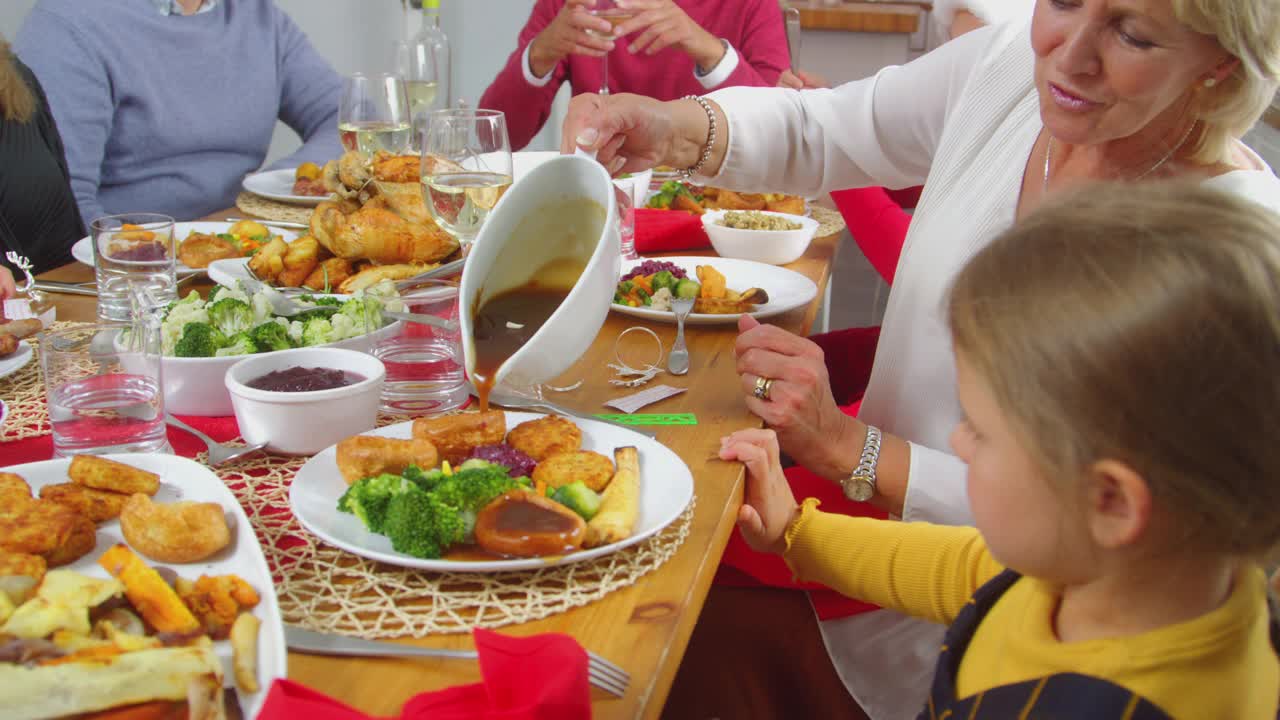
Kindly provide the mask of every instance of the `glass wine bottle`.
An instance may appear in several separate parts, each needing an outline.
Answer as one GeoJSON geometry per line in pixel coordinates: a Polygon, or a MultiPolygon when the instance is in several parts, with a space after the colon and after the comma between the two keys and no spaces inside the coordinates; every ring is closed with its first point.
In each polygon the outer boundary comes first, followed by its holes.
{"type": "Polygon", "coordinates": [[[415,129],[414,138],[421,130],[427,114],[434,110],[448,108],[450,93],[450,51],[448,38],[440,27],[440,0],[422,0],[421,22],[417,33],[400,42],[397,49],[397,68],[405,82],[410,108],[410,117],[415,129]]]}

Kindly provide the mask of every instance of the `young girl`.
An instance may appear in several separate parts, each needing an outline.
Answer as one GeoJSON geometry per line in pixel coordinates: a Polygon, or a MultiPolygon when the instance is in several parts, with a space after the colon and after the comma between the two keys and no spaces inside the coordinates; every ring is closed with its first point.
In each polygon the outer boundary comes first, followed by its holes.
{"type": "Polygon", "coordinates": [[[777,443],[770,430],[748,430],[725,437],[720,457],[745,462],[749,478],[737,525],[755,549],[781,553],[800,579],[821,582],[845,594],[949,625],[924,718],[1277,718],[1280,672],[1261,561],[1280,538],[1280,290],[1280,219],[1242,200],[1192,186],[1132,184],[1096,187],[1033,214],[977,254],[958,277],[949,299],[948,318],[955,346],[959,402],[966,418],[952,435],[952,445],[968,466],[968,496],[977,529],[825,515],[811,498],[798,507],[779,468],[777,443]]]}

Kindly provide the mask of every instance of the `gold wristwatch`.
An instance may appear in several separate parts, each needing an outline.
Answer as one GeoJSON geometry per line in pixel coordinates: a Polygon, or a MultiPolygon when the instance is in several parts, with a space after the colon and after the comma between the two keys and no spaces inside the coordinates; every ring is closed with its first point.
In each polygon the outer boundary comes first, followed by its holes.
{"type": "Polygon", "coordinates": [[[841,480],[841,486],[845,497],[854,501],[865,502],[873,498],[876,492],[876,485],[877,477],[876,472],[881,444],[881,431],[876,427],[868,424],[865,442],[858,464],[846,479],[841,480]]]}

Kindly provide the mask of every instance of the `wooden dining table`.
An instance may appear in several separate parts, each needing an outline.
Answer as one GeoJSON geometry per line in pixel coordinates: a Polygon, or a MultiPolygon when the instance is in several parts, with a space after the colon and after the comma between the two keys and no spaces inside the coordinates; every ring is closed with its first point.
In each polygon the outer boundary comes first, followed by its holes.
{"type": "MultiPolygon", "coordinates": [[[[659,718],[735,521],[743,492],[743,466],[716,458],[722,437],[738,429],[760,427],[761,420],[747,411],[735,365],[736,323],[729,321],[722,324],[687,326],[686,333],[691,362],[688,375],[661,374],[654,382],[682,388],[686,391],[644,408],[643,413],[694,413],[697,424],[657,427],[657,440],[674,451],[689,467],[694,479],[696,502],[688,537],[667,562],[630,585],[587,605],[536,621],[502,627],[501,632],[519,636],[556,631],[574,636],[583,647],[623,667],[631,676],[626,694],[620,699],[593,688],[593,715],[598,718],[659,718]]],[[[474,661],[335,657],[289,652],[288,676],[368,714],[394,715],[408,698],[418,693],[480,680],[478,665],[474,661]]],[[[668,349],[676,335],[674,323],[648,322],[612,311],[585,355],[562,378],[567,381],[584,381],[578,389],[558,395],[555,401],[586,413],[610,412],[603,402],[637,390],[609,385],[617,337],[628,328],[639,324],[654,330],[668,349]]],[[[801,259],[785,266],[814,280],[819,289],[812,303],[766,321],[796,334],[807,335],[819,313],[839,238],[839,234],[815,238],[801,259]]],[[[58,320],[93,321],[97,302],[93,297],[55,294],[58,320]]],[[[401,640],[416,645],[444,648],[472,648],[469,634],[449,634],[401,640]]],[[[40,275],[40,279],[76,282],[92,280],[93,268],[73,263],[40,275]]],[[[645,345],[629,341],[644,333],[629,333],[625,352],[643,356],[645,345]]],[[[205,292],[211,287],[206,277],[183,286],[205,292]]],[[[227,209],[204,218],[213,221],[244,213],[227,209]]]]}

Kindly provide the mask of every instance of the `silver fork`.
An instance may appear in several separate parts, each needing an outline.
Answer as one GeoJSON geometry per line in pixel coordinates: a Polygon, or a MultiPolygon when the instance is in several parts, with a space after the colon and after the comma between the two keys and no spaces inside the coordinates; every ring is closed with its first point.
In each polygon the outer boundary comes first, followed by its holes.
{"type": "MultiPolygon", "coordinates": [[[[388,642],[370,641],[352,637],[312,631],[295,626],[285,625],[286,644],[292,650],[306,653],[345,656],[426,657],[462,659],[475,659],[479,654],[474,650],[460,650],[429,648],[388,642]]],[[[589,660],[588,673],[591,684],[613,695],[620,697],[624,695],[629,683],[629,674],[620,667],[587,650],[589,660]]]]}
{"type": "Polygon", "coordinates": [[[672,307],[677,320],[677,335],[668,357],[668,371],[674,375],[685,375],[689,369],[689,355],[684,334],[685,320],[693,309],[695,300],[691,298],[673,298],[672,307]]]}
{"type": "Polygon", "coordinates": [[[217,466],[234,460],[256,451],[264,447],[267,442],[241,447],[233,447],[217,442],[202,432],[179,420],[171,414],[166,413],[165,420],[167,424],[185,431],[195,436],[206,444],[208,449],[208,465],[217,466]]]}

